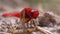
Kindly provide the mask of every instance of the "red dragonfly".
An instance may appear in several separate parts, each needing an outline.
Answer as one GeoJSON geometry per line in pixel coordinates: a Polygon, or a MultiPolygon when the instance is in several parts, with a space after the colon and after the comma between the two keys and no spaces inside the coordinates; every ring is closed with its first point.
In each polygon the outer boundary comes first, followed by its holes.
{"type": "Polygon", "coordinates": [[[13,13],[5,13],[1,16],[6,16],[4,17],[11,16],[21,18],[25,17],[24,18],[25,22],[27,20],[28,21],[32,19],[32,18],[36,19],[37,18],[39,14],[38,10],[36,10],[29,8],[24,8],[22,11],[18,12],[11,14],[13,13]],[[24,16],[23,17],[23,15],[24,15],[24,16]]]}

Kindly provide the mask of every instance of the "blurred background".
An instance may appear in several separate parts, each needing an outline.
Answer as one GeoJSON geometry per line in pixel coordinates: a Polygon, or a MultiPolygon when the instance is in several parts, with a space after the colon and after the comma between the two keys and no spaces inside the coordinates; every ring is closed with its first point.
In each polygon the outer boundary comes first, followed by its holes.
{"type": "Polygon", "coordinates": [[[7,11],[8,12],[19,10],[22,8],[29,7],[36,9],[40,8],[41,9],[42,9],[46,11],[52,11],[57,14],[60,15],[60,0],[0,0],[0,11],[2,9],[3,11],[3,9],[7,11]]]}

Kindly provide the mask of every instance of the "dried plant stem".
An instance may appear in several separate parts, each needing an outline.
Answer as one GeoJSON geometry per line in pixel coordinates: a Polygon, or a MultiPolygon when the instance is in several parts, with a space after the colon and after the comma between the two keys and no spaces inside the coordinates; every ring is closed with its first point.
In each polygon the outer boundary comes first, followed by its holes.
{"type": "Polygon", "coordinates": [[[37,26],[36,29],[37,27],[38,31],[42,32],[44,34],[52,34],[50,31],[46,30],[41,27],[37,26]]]}
{"type": "MultiPolygon", "coordinates": [[[[51,32],[44,29],[38,26],[35,28],[29,28],[24,31],[29,32],[31,32],[38,31],[44,34],[53,34],[51,32]]],[[[20,30],[18,30],[10,31],[13,33],[11,34],[22,33],[24,32],[21,28],[20,30]]]]}

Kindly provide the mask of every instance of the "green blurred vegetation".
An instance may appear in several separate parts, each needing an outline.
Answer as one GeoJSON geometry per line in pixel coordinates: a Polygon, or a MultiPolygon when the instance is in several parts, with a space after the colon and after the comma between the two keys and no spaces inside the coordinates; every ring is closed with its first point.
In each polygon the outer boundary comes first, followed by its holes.
{"type": "Polygon", "coordinates": [[[60,3],[60,0],[56,0],[54,1],[60,3]]]}
{"type": "Polygon", "coordinates": [[[60,0],[40,0],[40,2],[45,10],[50,11],[54,11],[52,12],[56,13],[60,15],[60,0]]]}

